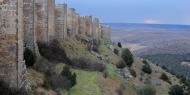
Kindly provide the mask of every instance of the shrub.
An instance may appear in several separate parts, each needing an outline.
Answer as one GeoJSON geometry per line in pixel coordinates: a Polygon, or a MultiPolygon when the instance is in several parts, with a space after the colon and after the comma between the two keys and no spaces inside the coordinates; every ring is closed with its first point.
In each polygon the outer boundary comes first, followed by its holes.
{"type": "Polygon", "coordinates": [[[164,73],[162,73],[162,76],[161,74],[160,79],[162,79],[162,80],[171,84],[171,82],[168,76],[164,73]]]}
{"type": "Polygon", "coordinates": [[[151,74],[152,72],[151,66],[148,64],[144,64],[142,68],[142,71],[148,74],[151,74]]]}
{"type": "Polygon", "coordinates": [[[24,52],[24,58],[26,66],[29,67],[33,66],[36,61],[36,56],[34,52],[28,48],[26,48],[24,52]]]}
{"type": "Polygon", "coordinates": [[[169,95],[184,95],[184,91],[182,87],[178,85],[175,85],[171,87],[169,91],[169,95]]]}
{"type": "Polygon", "coordinates": [[[139,90],[138,95],[156,95],[156,89],[152,86],[147,85],[143,87],[139,90]]]}
{"type": "Polygon", "coordinates": [[[121,42],[118,42],[118,47],[122,48],[122,46],[121,42]]]}
{"type": "Polygon", "coordinates": [[[127,66],[131,67],[134,61],[133,56],[129,49],[125,48],[127,49],[124,49],[122,53],[122,57],[125,62],[127,66]]]}
{"type": "Polygon", "coordinates": [[[116,67],[121,69],[126,67],[126,65],[124,61],[122,60],[120,61],[116,64],[116,67]]]}
{"type": "Polygon", "coordinates": [[[118,49],[114,49],[114,53],[117,55],[119,55],[119,50],[118,49]]]}
{"type": "Polygon", "coordinates": [[[129,70],[130,72],[133,77],[137,77],[137,75],[135,70],[130,68],[129,70]]]}
{"type": "Polygon", "coordinates": [[[53,40],[53,41],[48,44],[47,44],[43,42],[38,42],[39,51],[41,55],[47,59],[52,62],[59,62],[66,63],[71,65],[72,63],[72,62],[67,56],[64,49],[62,48],[60,44],[57,40],[53,40]]]}
{"type": "Polygon", "coordinates": [[[79,68],[85,70],[94,71],[98,71],[103,72],[105,69],[105,65],[101,63],[99,63],[95,61],[82,57],[78,59],[73,60],[75,61],[74,62],[73,66],[77,68],[79,68]]]}

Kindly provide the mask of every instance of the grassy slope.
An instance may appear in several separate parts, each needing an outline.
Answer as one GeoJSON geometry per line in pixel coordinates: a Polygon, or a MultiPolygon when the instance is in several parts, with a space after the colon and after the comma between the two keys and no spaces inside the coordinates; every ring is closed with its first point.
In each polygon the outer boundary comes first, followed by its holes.
{"type": "MultiPolygon", "coordinates": [[[[77,76],[77,85],[70,89],[69,94],[72,95],[117,95],[116,90],[121,86],[119,85],[124,84],[126,87],[123,95],[137,95],[135,90],[134,89],[133,85],[135,84],[140,86],[145,85],[139,80],[141,73],[141,69],[143,64],[139,59],[135,58],[135,60],[134,64],[132,68],[137,72],[137,78],[135,78],[129,81],[124,80],[121,76],[117,75],[115,65],[121,58],[108,49],[108,45],[106,42],[102,41],[100,48],[100,50],[101,54],[106,55],[109,60],[109,62],[103,61],[98,59],[96,55],[96,54],[89,52],[84,44],[82,44],[78,41],[69,39],[64,39],[66,40],[60,40],[61,43],[67,54],[72,58],[86,57],[87,58],[98,61],[101,63],[106,64],[106,72],[110,75],[106,78],[103,77],[103,73],[97,72],[92,72],[80,70],[72,69],[73,72],[76,72],[77,76]]],[[[34,80],[31,85],[36,85],[37,82],[39,84],[35,87],[38,93],[39,92],[45,92],[53,93],[53,91],[48,91],[42,88],[42,83],[40,84],[38,82],[38,78],[34,77],[39,77],[43,82],[44,80],[43,75],[40,73],[33,70],[29,70],[29,75],[28,75],[31,81],[34,80]],[[41,89],[40,90],[40,91],[37,90],[41,89]]],[[[167,95],[168,90],[171,85],[165,82],[161,81],[162,86],[156,86],[157,91],[157,95],[167,95]]],[[[150,75],[153,81],[154,80],[159,79],[159,77],[163,71],[162,69],[154,65],[150,65],[154,71],[154,73],[150,75]],[[155,70],[159,72],[155,74],[155,70]]],[[[55,66],[52,70],[53,70],[58,73],[62,71],[64,64],[61,63],[56,65],[55,66]]],[[[171,81],[178,80],[173,76],[172,75],[167,73],[167,74],[173,80],[171,81]]],[[[30,95],[40,95],[42,94],[38,94],[35,93],[30,95]]],[[[175,84],[179,82],[177,81],[176,81],[175,84]]]]}
{"type": "Polygon", "coordinates": [[[75,73],[76,71],[77,77],[77,85],[72,88],[69,92],[70,95],[102,95],[101,89],[100,88],[98,84],[98,76],[99,78],[101,74],[97,72],[90,72],[78,70],[74,70],[75,73]]]}

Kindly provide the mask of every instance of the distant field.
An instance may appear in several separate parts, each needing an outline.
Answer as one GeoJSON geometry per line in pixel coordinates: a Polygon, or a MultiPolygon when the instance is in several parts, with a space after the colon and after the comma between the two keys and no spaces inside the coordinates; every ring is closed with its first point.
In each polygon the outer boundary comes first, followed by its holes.
{"type": "Polygon", "coordinates": [[[184,25],[157,25],[137,24],[108,24],[112,26],[112,41],[116,43],[121,42],[122,43],[124,47],[128,47],[131,51],[132,50],[135,55],[141,57],[146,58],[150,60],[154,63],[166,66],[167,67],[173,71],[178,73],[181,74],[188,75],[190,78],[190,69],[189,62],[186,62],[186,60],[190,60],[190,26],[184,25]]]}

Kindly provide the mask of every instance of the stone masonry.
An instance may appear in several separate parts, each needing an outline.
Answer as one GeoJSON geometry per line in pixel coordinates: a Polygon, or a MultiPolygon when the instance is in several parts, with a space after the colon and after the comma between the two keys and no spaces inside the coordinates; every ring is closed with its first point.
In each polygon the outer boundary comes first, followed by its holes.
{"type": "Polygon", "coordinates": [[[58,4],[57,6],[56,4],[55,13],[55,37],[58,38],[66,38],[67,36],[67,4],[58,4]]]}
{"type": "Polygon", "coordinates": [[[0,27],[0,78],[1,80],[6,82],[11,87],[17,88],[19,89],[23,87],[24,87],[25,83],[24,82],[26,68],[25,67],[23,57],[23,15],[23,1],[21,0],[1,0],[0,3],[0,22],[1,20],[0,27]]]}
{"type": "Polygon", "coordinates": [[[55,5],[55,0],[0,0],[0,80],[2,80],[9,84],[9,86],[19,89],[23,87],[26,87],[27,83],[25,81],[26,65],[25,67],[23,56],[24,48],[29,48],[39,54],[37,45],[37,41],[48,42],[54,39],[61,38],[72,37],[70,38],[75,39],[76,35],[86,36],[91,39],[95,39],[97,40],[104,39],[110,41],[110,26],[104,26],[100,25],[99,19],[91,16],[80,16],[74,8],[68,8],[66,3],[58,5],[55,5]]]}

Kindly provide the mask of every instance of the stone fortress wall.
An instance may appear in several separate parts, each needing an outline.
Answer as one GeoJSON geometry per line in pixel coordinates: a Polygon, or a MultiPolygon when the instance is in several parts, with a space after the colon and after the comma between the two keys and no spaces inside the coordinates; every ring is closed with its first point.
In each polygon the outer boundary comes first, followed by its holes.
{"type": "Polygon", "coordinates": [[[59,38],[65,38],[70,37],[74,38],[78,35],[85,36],[98,40],[103,39],[110,41],[110,27],[101,25],[98,18],[94,18],[91,16],[80,16],[74,8],[68,8],[66,3],[62,4],[55,4],[55,0],[0,0],[0,79],[8,83],[10,87],[13,87],[19,89],[26,86],[25,79],[26,68],[25,64],[23,57],[24,48],[29,48],[37,53],[38,48],[37,45],[37,41],[41,41],[47,43],[54,39],[59,38]]]}

